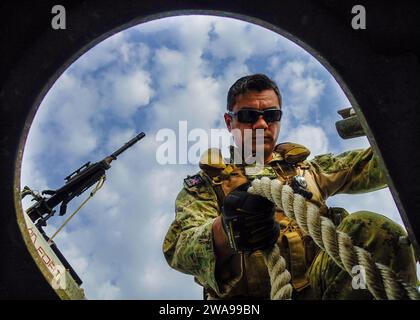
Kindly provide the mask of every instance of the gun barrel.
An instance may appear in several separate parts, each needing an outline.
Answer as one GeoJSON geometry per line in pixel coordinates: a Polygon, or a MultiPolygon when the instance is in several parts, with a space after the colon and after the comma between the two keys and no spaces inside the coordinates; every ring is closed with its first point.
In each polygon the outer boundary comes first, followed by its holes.
{"type": "Polygon", "coordinates": [[[111,157],[115,160],[117,157],[118,156],[133,145],[140,140],[145,137],[145,133],[143,131],[126,143],[120,148],[111,155],[111,157]]]}

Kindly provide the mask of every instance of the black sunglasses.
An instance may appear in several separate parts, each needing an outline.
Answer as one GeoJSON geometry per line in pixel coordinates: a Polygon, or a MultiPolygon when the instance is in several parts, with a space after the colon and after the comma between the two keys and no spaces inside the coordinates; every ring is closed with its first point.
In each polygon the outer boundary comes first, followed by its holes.
{"type": "Polygon", "coordinates": [[[254,123],[258,120],[260,115],[262,115],[264,119],[267,123],[271,123],[273,122],[280,121],[280,120],[282,116],[282,110],[276,108],[264,109],[266,110],[249,109],[245,108],[240,110],[236,112],[229,111],[228,114],[233,117],[233,116],[237,116],[238,121],[244,123],[254,123]]]}

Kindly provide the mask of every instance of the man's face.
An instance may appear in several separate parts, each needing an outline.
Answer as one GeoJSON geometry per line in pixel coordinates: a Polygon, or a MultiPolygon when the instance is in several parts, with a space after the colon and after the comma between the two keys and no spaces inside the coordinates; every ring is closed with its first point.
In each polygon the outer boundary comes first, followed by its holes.
{"type": "MultiPolygon", "coordinates": [[[[234,139],[236,144],[244,149],[244,143],[251,143],[251,141],[245,141],[245,137],[244,133],[245,129],[252,129],[252,151],[256,152],[256,129],[264,129],[264,156],[266,161],[270,160],[272,152],[276,144],[280,128],[280,123],[279,121],[268,123],[264,120],[261,114],[255,123],[243,123],[239,122],[236,116],[231,117],[229,114],[225,114],[224,118],[229,131],[233,133],[234,139]],[[240,129],[236,130],[232,131],[232,129],[240,129]]],[[[236,102],[233,107],[233,112],[237,112],[240,110],[245,108],[250,109],[262,110],[275,108],[280,109],[279,100],[274,90],[270,89],[259,92],[253,91],[240,95],[236,97],[236,102]]]]}

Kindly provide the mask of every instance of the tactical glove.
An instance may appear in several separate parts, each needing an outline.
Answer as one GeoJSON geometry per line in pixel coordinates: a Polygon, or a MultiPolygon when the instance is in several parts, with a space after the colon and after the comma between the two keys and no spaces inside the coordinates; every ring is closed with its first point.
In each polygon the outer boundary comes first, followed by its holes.
{"type": "Polygon", "coordinates": [[[229,240],[230,247],[235,251],[239,253],[241,252],[250,253],[256,250],[269,248],[275,244],[278,238],[280,226],[274,219],[275,210],[272,202],[263,197],[240,190],[234,190],[226,196],[222,209],[222,224],[229,240]]]}

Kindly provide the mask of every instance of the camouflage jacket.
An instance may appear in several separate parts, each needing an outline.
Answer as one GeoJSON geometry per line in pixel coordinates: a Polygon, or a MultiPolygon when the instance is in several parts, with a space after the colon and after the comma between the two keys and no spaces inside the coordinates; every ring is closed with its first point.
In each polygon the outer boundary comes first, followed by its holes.
{"type": "MultiPolygon", "coordinates": [[[[217,277],[215,272],[216,260],[213,241],[212,226],[214,220],[220,213],[220,203],[215,188],[215,181],[209,170],[201,170],[197,175],[186,181],[183,188],[179,193],[175,205],[176,217],[170,226],[163,243],[163,253],[168,263],[172,268],[195,277],[195,281],[208,290],[214,298],[230,298],[235,290],[239,292],[244,291],[239,287],[244,274],[244,269],[247,263],[247,280],[245,285],[249,291],[259,292],[269,292],[269,280],[266,273],[262,274],[260,270],[264,269],[261,253],[257,252],[252,256],[245,259],[240,270],[230,270],[227,266],[225,274],[217,277]],[[252,279],[267,279],[262,280],[252,283],[252,279]]],[[[329,197],[339,193],[347,193],[352,194],[369,192],[386,187],[386,179],[370,147],[364,150],[355,150],[342,153],[338,155],[328,154],[317,156],[310,160],[301,161],[294,165],[294,171],[291,175],[298,174],[304,176],[307,182],[309,191],[313,194],[312,201],[322,208],[326,207],[325,200],[329,197]]],[[[277,145],[272,158],[266,166],[275,169],[277,178],[288,181],[288,173],[284,171],[285,155],[277,151],[277,145]]],[[[226,166],[222,164],[219,171],[226,166]]],[[[230,191],[236,186],[231,185],[230,191]]],[[[240,171],[245,172],[242,167],[240,171]]]]}

